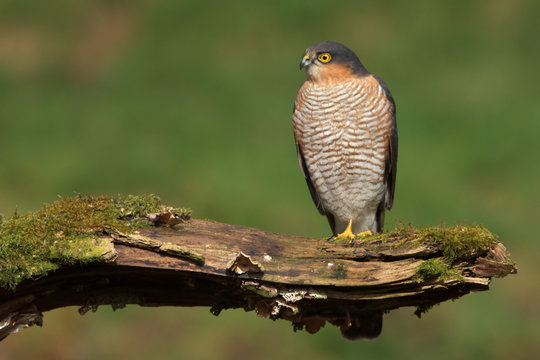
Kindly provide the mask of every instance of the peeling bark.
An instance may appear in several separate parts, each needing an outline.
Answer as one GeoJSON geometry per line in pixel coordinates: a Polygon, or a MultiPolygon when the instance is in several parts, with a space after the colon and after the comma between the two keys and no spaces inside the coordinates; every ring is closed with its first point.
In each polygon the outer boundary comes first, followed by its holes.
{"type": "Polygon", "coordinates": [[[189,220],[171,227],[161,226],[141,230],[137,235],[112,235],[111,239],[116,255],[106,262],[61,269],[38,279],[24,281],[13,291],[0,289],[0,339],[31,325],[41,325],[43,312],[57,308],[77,305],[82,313],[106,304],[118,308],[130,303],[145,306],[209,306],[216,316],[222,309],[237,308],[253,310],[260,316],[291,321],[295,328],[315,333],[327,322],[339,327],[345,337],[352,339],[377,337],[381,333],[383,313],[405,306],[417,307],[418,315],[434,304],[477,291],[488,290],[491,277],[500,277],[516,272],[515,266],[509,263],[502,243],[454,262],[451,267],[462,275],[449,279],[418,280],[416,269],[426,259],[442,259],[442,250],[425,241],[404,241],[403,237],[343,244],[308,238],[278,234],[256,229],[202,220],[189,220]]]}

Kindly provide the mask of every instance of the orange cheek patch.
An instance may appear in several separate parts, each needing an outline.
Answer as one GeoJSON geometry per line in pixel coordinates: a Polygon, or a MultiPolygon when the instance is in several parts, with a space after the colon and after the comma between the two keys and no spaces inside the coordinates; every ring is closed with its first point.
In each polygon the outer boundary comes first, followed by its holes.
{"type": "Polygon", "coordinates": [[[318,65],[316,70],[313,75],[314,80],[323,82],[336,83],[346,81],[350,79],[355,76],[351,68],[338,64],[326,64],[322,65],[318,65]]]}

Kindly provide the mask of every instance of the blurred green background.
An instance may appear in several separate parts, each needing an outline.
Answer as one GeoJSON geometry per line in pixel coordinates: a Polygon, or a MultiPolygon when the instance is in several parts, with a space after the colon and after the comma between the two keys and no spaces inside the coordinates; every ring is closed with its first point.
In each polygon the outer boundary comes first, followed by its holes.
{"type": "Polygon", "coordinates": [[[285,358],[336,359],[376,358],[423,359],[531,359],[540,357],[540,248],[537,227],[540,219],[540,87],[539,2],[534,0],[448,1],[166,1],[15,1],[0,1],[0,213],[29,212],[57,199],[57,195],[157,193],[167,204],[192,207],[195,216],[285,233],[318,237],[330,234],[325,218],[318,215],[297,164],[291,125],[292,102],[305,75],[297,69],[304,49],[316,41],[335,40],[352,47],[368,69],[386,80],[396,100],[400,143],[395,208],[387,215],[386,228],[392,228],[397,220],[417,225],[482,223],[501,237],[519,268],[519,275],[494,280],[491,291],[474,294],[434,308],[419,321],[408,308],[386,315],[382,335],[377,341],[352,343],[342,339],[338,329],[327,325],[319,334],[294,333],[289,322],[273,322],[242,311],[225,311],[216,318],[205,308],[144,308],[133,306],[114,313],[108,306],[81,318],[74,307],[46,313],[43,328],[31,328],[11,336],[0,344],[0,359],[190,359],[285,358]]]}

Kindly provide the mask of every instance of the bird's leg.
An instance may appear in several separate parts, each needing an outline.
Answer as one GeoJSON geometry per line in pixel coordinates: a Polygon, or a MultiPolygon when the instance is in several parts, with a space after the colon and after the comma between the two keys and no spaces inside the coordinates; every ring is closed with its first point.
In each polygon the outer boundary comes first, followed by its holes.
{"type": "Polygon", "coordinates": [[[351,241],[351,242],[357,237],[364,237],[372,235],[372,232],[369,230],[364,231],[357,234],[352,233],[352,219],[350,219],[350,220],[347,227],[346,228],[342,233],[335,236],[329,239],[330,240],[342,240],[347,239],[351,241]]]}
{"type": "Polygon", "coordinates": [[[347,239],[351,240],[354,239],[355,235],[352,231],[352,220],[351,218],[346,229],[340,234],[336,235],[334,239],[336,240],[341,239],[347,239]]]}

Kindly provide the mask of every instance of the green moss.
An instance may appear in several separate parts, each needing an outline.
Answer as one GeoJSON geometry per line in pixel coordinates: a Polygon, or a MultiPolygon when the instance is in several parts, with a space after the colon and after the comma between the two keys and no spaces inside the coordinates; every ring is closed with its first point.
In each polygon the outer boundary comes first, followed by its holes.
{"type": "Polygon", "coordinates": [[[451,269],[448,265],[439,259],[429,259],[421,263],[416,270],[416,274],[414,280],[419,282],[439,279],[445,281],[454,278],[459,278],[460,274],[455,270],[451,269]]]}
{"type": "MultiPolygon", "coordinates": [[[[26,279],[38,277],[64,266],[85,264],[91,262],[107,261],[115,256],[114,249],[110,240],[101,235],[117,232],[131,233],[143,224],[141,218],[148,213],[162,211],[159,197],[153,195],[129,196],[120,197],[92,196],[68,198],[63,198],[51,204],[45,204],[42,209],[22,216],[16,214],[0,223],[0,287],[14,289],[18,283],[26,279]]],[[[180,216],[188,217],[190,213],[187,209],[172,209],[180,216]]]]}
{"type": "Polygon", "coordinates": [[[401,224],[392,231],[362,238],[362,242],[367,242],[380,241],[384,242],[391,238],[400,240],[395,247],[406,246],[414,246],[425,243],[425,244],[439,248],[443,252],[444,260],[450,264],[458,260],[467,258],[471,256],[481,254],[486,252],[497,244],[497,236],[481,225],[476,224],[469,226],[459,225],[450,227],[442,226],[426,227],[424,228],[401,224]]]}
{"type": "MultiPolygon", "coordinates": [[[[118,197],[113,200],[115,208],[119,211],[118,218],[125,219],[143,217],[150,213],[158,212],[164,209],[160,199],[157,195],[150,194],[148,195],[129,195],[122,197],[118,197]]],[[[191,210],[187,208],[179,208],[165,207],[178,216],[188,219],[191,215],[191,210]]]]}
{"type": "Polygon", "coordinates": [[[149,213],[156,212],[160,210],[161,206],[160,198],[158,196],[151,194],[147,195],[128,195],[124,197],[116,198],[113,201],[115,207],[120,212],[119,217],[124,218],[136,217],[140,217],[145,215],[149,213]]]}
{"type": "Polygon", "coordinates": [[[434,228],[428,228],[429,231],[419,235],[419,241],[427,240],[436,246],[442,249],[444,257],[447,262],[452,263],[457,260],[466,258],[470,256],[487,252],[487,250],[493,247],[497,244],[497,236],[482,226],[481,225],[463,226],[460,225],[448,228],[444,227],[434,228]]]}

